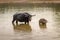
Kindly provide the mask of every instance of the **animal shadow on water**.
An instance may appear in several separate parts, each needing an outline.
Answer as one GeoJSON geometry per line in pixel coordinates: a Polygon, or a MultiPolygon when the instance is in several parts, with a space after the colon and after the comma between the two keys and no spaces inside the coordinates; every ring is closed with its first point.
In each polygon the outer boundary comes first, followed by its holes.
{"type": "Polygon", "coordinates": [[[30,25],[28,24],[19,24],[17,25],[13,24],[14,30],[17,31],[15,30],[20,31],[27,32],[31,32],[32,30],[30,25]]]}

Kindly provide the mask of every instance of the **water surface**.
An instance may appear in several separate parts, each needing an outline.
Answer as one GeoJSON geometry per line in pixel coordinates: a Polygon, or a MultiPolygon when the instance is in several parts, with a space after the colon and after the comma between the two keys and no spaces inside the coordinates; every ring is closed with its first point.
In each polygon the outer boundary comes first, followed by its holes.
{"type": "Polygon", "coordinates": [[[60,40],[60,7],[59,9],[60,5],[59,7],[60,4],[0,4],[0,40],[60,40]],[[31,22],[28,23],[30,24],[26,24],[19,22],[18,27],[17,25],[13,25],[12,23],[13,15],[16,13],[20,13],[21,12],[27,12],[32,15],[36,15],[37,16],[33,16],[31,22]],[[42,19],[40,18],[44,18],[48,21],[46,26],[40,26],[39,23],[39,19],[42,19]]]}

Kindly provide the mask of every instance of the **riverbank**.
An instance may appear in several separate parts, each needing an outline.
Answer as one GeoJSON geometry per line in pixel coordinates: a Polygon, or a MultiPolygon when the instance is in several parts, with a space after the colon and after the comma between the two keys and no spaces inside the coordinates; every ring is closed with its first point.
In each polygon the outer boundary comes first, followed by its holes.
{"type": "Polygon", "coordinates": [[[5,1],[0,1],[0,3],[60,3],[60,0],[3,0],[5,1]]]}

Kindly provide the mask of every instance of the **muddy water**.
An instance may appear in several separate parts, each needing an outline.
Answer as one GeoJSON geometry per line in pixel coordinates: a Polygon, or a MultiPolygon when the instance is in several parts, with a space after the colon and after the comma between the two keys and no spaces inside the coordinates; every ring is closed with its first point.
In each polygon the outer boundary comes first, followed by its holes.
{"type": "Polygon", "coordinates": [[[19,4],[14,5],[16,4],[0,4],[0,40],[60,40],[60,12],[59,8],[60,10],[59,6],[60,8],[59,4],[21,4],[23,5],[19,4]],[[19,24],[17,25],[14,24],[13,26],[12,21],[13,18],[11,17],[16,13],[19,12],[17,13],[23,12],[27,12],[31,14],[36,16],[33,16],[31,22],[28,23],[30,24],[26,24],[19,22],[19,24]],[[40,26],[39,23],[39,19],[42,19],[40,18],[44,18],[48,21],[46,26],[42,26],[44,25],[40,26]]]}

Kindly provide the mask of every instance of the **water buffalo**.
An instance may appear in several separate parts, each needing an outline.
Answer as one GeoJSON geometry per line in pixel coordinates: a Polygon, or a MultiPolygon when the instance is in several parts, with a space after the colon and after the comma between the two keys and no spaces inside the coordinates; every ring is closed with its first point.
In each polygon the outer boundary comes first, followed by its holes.
{"type": "Polygon", "coordinates": [[[39,24],[46,25],[47,21],[46,19],[42,18],[39,20],[39,24]]]}
{"type": "Polygon", "coordinates": [[[33,16],[28,13],[17,13],[13,15],[13,19],[12,23],[14,23],[15,20],[18,25],[18,21],[21,22],[25,22],[25,24],[30,22],[28,21],[31,21],[31,17],[33,16]]]}

